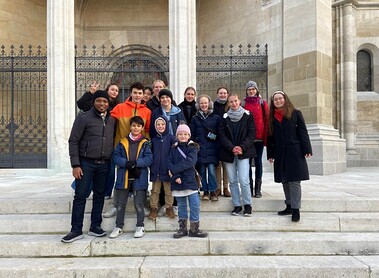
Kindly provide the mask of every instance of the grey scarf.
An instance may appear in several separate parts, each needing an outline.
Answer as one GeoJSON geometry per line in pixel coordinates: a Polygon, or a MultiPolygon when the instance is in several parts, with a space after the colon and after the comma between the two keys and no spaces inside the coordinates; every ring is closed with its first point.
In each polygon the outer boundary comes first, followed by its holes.
{"type": "Polygon", "coordinates": [[[242,117],[245,111],[245,109],[240,106],[237,110],[233,110],[230,108],[227,112],[228,117],[230,118],[232,122],[238,122],[242,117]]]}

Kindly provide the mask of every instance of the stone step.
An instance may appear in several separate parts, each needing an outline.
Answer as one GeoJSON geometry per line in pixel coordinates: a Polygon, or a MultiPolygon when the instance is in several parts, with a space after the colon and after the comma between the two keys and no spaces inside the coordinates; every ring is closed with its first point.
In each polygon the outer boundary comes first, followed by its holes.
{"type": "MultiPolygon", "coordinates": [[[[72,206],[72,198],[64,197],[66,198],[44,199],[0,199],[0,214],[42,214],[51,213],[55,214],[66,213],[70,213],[72,206]]],[[[303,198],[302,203],[302,211],[307,212],[379,212],[379,198],[365,199],[354,198],[344,199],[330,199],[321,197],[318,199],[313,198],[309,199],[303,198]]],[[[264,212],[276,212],[285,208],[283,200],[270,197],[259,199],[253,198],[252,203],[253,211],[264,212]]],[[[218,212],[223,211],[227,212],[233,209],[231,198],[220,197],[218,202],[205,201],[201,201],[201,212],[218,212]]],[[[127,207],[128,212],[134,212],[133,199],[130,198],[127,207]]],[[[113,199],[105,201],[104,211],[108,210],[112,205],[113,199]]],[[[92,199],[88,199],[86,206],[86,212],[90,212],[92,205],[92,199]]]]}
{"type": "Polygon", "coordinates": [[[226,277],[275,277],[331,277],[335,278],[344,277],[379,277],[379,256],[288,256],[172,256],[152,256],[147,257],[75,258],[8,258],[0,259],[0,277],[36,277],[40,278],[49,277],[109,277],[149,278],[162,277],[207,277],[211,278],[226,277]]]}
{"type": "Polygon", "coordinates": [[[173,232],[147,232],[143,238],[135,239],[132,232],[124,233],[116,239],[111,239],[107,237],[97,238],[85,235],[83,239],[70,244],[65,244],[61,242],[62,235],[0,235],[0,243],[2,250],[0,257],[4,258],[9,257],[93,257],[120,256],[191,256],[226,255],[230,256],[249,255],[302,255],[306,256],[315,255],[379,255],[379,233],[309,232],[209,232],[208,238],[196,238],[184,237],[180,239],[172,239],[173,232]]]}
{"type": "MultiPolygon", "coordinates": [[[[279,216],[275,213],[269,212],[254,212],[252,217],[232,216],[228,213],[224,212],[206,212],[201,214],[201,228],[208,231],[317,231],[324,232],[328,231],[343,232],[357,231],[366,232],[379,232],[379,213],[317,213],[301,212],[301,221],[297,223],[291,222],[291,216],[279,216]]],[[[70,230],[71,214],[21,214],[19,215],[0,215],[0,234],[27,234],[40,233],[47,234],[66,233],[70,230]]],[[[145,227],[146,231],[173,231],[177,229],[177,219],[169,219],[166,217],[160,217],[154,222],[145,217],[145,227]]],[[[134,231],[136,222],[136,214],[126,214],[124,230],[128,231],[134,231]]],[[[115,218],[104,218],[102,226],[106,231],[111,231],[115,224],[115,218]]],[[[86,213],[85,217],[83,231],[88,231],[90,215],[86,213]]]]}

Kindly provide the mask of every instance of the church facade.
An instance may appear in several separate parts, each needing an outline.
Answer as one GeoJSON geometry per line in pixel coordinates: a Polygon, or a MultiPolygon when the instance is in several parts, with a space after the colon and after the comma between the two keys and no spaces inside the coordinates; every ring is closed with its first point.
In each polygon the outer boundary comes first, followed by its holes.
{"type": "MultiPolygon", "coordinates": [[[[1,28],[0,43],[6,51],[12,44],[16,48],[21,45],[46,46],[47,64],[47,168],[53,171],[67,171],[69,166],[67,141],[75,114],[75,57],[85,44],[90,52],[92,47],[117,50],[122,46],[142,46],[146,49],[158,49],[158,46],[169,47],[169,87],[175,94],[175,98],[180,100],[185,87],[199,84],[196,75],[196,46],[234,46],[235,51],[241,46],[252,44],[267,45],[268,68],[266,80],[256,80],[259,86],[265,89],[267,98],[276,90],[282,90],[288,94],[295,105],[303,112],[311,138],[314,154],[309,163],[311,173],[324,175],[342,172],[349,166],[379,166],[379,1],[341,0],[259,0],[236,1],[230,0],[126,0],[48,0],[10,1],[0,0],[2,8],[0,19],[1,28]]],[[[243,96],[245,90],[241,87],[232,89],[243,96]]]]}

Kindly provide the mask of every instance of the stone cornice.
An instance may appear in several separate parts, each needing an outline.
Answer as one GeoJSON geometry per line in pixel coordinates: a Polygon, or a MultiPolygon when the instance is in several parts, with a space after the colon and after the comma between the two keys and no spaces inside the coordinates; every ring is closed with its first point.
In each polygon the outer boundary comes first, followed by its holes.
{"type": "Polygon", "coordinates": [[[354,7],[361,8],[379,8],[379,2],[377,1],[369,1],[351,0],[336,0],[334,1],[336,2],[332,3],[332,7],[342,6],[347,5],[353,5],[354,7]]]}

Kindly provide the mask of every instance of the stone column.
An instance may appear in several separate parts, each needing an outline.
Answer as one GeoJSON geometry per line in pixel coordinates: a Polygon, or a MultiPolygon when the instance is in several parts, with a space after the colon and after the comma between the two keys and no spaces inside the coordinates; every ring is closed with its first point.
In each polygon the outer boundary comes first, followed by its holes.
{"type": "Polygon", "coordinates": [[[68,150],[68,140],[75,115],[75,63],[74,40],[74,0],[47,0],[47,104],[48,116],[47,120],[48,130],[47,146],[48,158],[48,169],[54,172],[64,172],[71,171],[70,168],[68,150]]]}
{"type": "Polygon", "coordinates": [[[169,44],[170,66],[170,82],[169,86],[174,95],[175,99],[178,103],[182,101],[184,91],[187,86],[192,86],[196,88],[196,0],[169,0],[169,44]]]}
{"type": "Polygon", "coordinates": [[[343,60],[342,64],[343,70],[343,78],[344,78],[342,86],[344,116],[344,137],[346,140],[346,146],[348,155],[352,155],[356,154],[355,143],[355,128],[357,115],[356,114],[357,101],[356,68],[355,38],[356,32],[354,10],[353,4],[350,3],[343,6],[343,19],[342,32],[343,54],[342,52],[343,60]]]}

